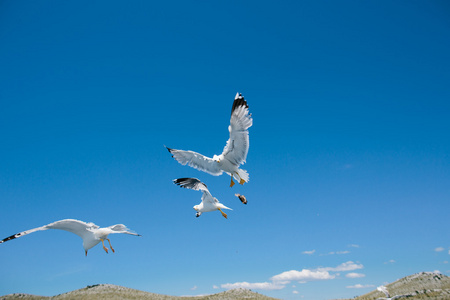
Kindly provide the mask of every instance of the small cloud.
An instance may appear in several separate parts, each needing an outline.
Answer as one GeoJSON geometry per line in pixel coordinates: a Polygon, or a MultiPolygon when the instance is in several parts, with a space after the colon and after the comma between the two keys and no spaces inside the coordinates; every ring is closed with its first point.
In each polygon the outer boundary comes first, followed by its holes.
{"type": "Polygon", "coordinates": [[[235,282],[237,283],[232,283],[222,284],[221,287],[227,289],[245,288],[245,289],[266,290],[279,290],[285,288],[285,285],[278,283],[273,283],[267,282],[257,283],[239,282],[235,282]]]}
{"type": "Polygon", "coordinates": [[[384,262],[384,264],[392,264],[396,262],[396,261],[392,259],[387,262],[384,262]]]}
{"type": "Polygon", "coordinates": [[[439,252],[441,252],[445,250],[443,247],[438,247],[434,249],[434,251],[439,252]]]}
{"type": "Polygon", "coordinates": [[[444,264],[448,264],[448,261],[443,261],[444,264]]]}
{"type": "Polygon", "coordinates": [[[353,261],[350,261],[343,263],[338,266],[334,268],[330,267],[324,268],[318,268],[318,270],[331,271],[336,272],[351,271],[359,269],[362,269],[364,266],[361,264],[354,263],[353,261]]]}
{"type": "Polygon", "coordinates": [[[340,255],[343,254],[347,254],[351,252],[349,251],[339,251],[335,253],[340,255]]]}
{"type": "Polygon", "coordinates": [[[193,286],[193,287],[189,289],[193,291],[196,290],[197,290],[198,287],[196,286],[193,286]]]}
{"type": "Polygon", "coordinates": [[[291,292],[294,294],[298,294],[299,292],[295,290],[291,292]]]}
{"type": "Polygon", "coordinates": [[[302,254],[310,255],[314,254],[316,250],[312,250],[308,251],[303,251],[302,254]]]}
{"type": "Polygon", "coordinates": [[[322,270],[318,270],[314,271],[306,269],[304,269],[301,271],[293,270],[284,272],[280,274],[276,275],[271,278],[272,281],[284,282],[297,281],[299,282],[321,280],[325,280],[334,279],[335,277],[334,275],[330,275],[329,272],[322,270]]]}
{"type": "Polygon", "coordinates": [[[375,286],[373,285],[368,284],[366,285],[357,284],[352,286],[347,286],[346,288],[352,289],[356,289],[371,288],[375,286]]]}
{"type": "Polygon", "coordinates": [[[350,246],[348,247],[359,248],[360,246],[356,244],[351,244],[347,246],[350,246]]]}
{"type": "Polygon", "coordinates": [[[346,277],[349,278],[360,278],[365,277],[365,274],[359,273],[350,273],[346,274],[346,277]]]}
{"type": "Polygon", "coordinates": [[[449,256],[450,254],[450,249],[448,252],[449,256]]]}
{"type": "Polygon", "coordinates": [[[220,288],[216,285],[213,285],[213,289],[218,289],[220,288]]]}

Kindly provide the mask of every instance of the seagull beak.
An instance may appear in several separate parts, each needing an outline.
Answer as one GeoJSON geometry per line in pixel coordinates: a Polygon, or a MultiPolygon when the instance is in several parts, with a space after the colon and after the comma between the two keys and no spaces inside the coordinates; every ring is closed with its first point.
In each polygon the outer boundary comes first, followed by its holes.
{"type": "Polygon", "coordinates": [[[85,250],[85,256],[87,256],[88,252],[89,251],[85,250]]]}

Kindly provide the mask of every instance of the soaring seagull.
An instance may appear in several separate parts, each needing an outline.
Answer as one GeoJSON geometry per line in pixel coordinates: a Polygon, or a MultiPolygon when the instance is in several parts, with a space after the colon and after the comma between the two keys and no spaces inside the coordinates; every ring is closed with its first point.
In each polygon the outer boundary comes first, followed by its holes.
{"type": "Polygon", "coordinates": [[[239,198],[239,199],[243,204],[247,204],[247,200],[245,196],[243,195],[241,195],[237,193],[234,195],[239,198]]]}
{"type": "Polygon", "coordinates": [[[229,128],[230,136],[223,150],[222,154],[213,156],[213,159],[193,151],[189,151],[173,149],[166,147],[172,155],[180,164],[189,166],[216,176],[220,175],[224,172],[231,176],[230,188],[234,185],[233,176],[241,185],[249,181],[249,175],[246,170],[239,169],[240,165],[245,163],[249,147],[249,135],[248,128],[252,126],[253,121],[248,109],[247,103],[242,94],[237,93],[232,108],[229,128]]]}
{"type": "Polygon", "coordinates": [[[201,203],[193,207],[197,212],[195,217],[199,217],[203,212],[208,212],[218,210],[220,211],[223,217],[227,218],[227,214],[225,214],[221,209],[226,209],[233,210],[230,208],[225,206],[219,202],[216,198],[212,196],[208,189],[206,185],[199,180],[195,178],[180,178],[172,181],[181,187],[194,190],[201,191],[203,192],[202,199],[201,203]]]}
{"type": "Polygon", "coordinates": [[[377,290],[382,292],[387,296],[385,297],[377,298],[377,300],[392,300],[405,297],[408,297],[408,295],[398,295],[391,297],[386,287],[384,286],[381,286],[377,287],[377,290]]]}
{"type": "Polygon", "coordinates": [[[0,241],[0,244],[13,239],[38,231],[53,229],[58,229],[68,231],[77,235],[83,239],[83,245],[86,257],[89,249],[101,242],[106,253],[108,253],[108,249],[104,246],[104,240],[108,241],[112,251],[115,252],[108,238],[108,234],[119,233],[129,234],[131,235],[140,236],[139,234],[132,232],[123,224],[118,224],[103,228],[101,228],[93,223],[87,223],[82,221],[71,219],[63,219],[44,226],[24,231],[8,237],[0,241]]]}

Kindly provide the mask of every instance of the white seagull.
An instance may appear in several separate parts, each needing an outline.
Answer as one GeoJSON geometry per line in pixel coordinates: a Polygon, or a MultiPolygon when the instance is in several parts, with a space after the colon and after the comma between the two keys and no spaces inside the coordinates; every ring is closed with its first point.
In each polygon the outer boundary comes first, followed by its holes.
{"type": "Polygon", "coordinates": [[[108,238],[108,234],[119,233],[129,234],[131,235],[140,236],[139,234],[132,232],[123,224],[118,224],[103,228],[101,228],[93,223],[87,223],[82,221],[71,219],[64,219],[44,226],[24,231],[8,237],[0,241],[0,244],[13,239],[38,231],[53,229],[58,229],[68,231],[77,235],[83,239],[83,245],[86,257],[89,250],[100,242],[102,242],[103,248],[108,254],[108,250],[104,244],[104,240],[108,241],[112,251],[115,252],[108,238]]]}
{"type": "Polygon", "coordinates": [[[391,297],[386,287],[384,286],[381,286],[377,287],[377,290],[382,292],[387,296],[385,297],[378,298],[375,300],[392,300],[405,297],[408,297],[408,295],[398,295],[391,297]]]}
{"type": "Polygon", "coordinates": [[[193,207],[197,212],[195,217],[199,217],[203,212],[208,212],[218,210],[220,211],[223,217],[227,218],[227,214],[225,214],[221,209],[226,209],[233,210],[230,208],[225,206],[219,202],[216,198],[212,196],[208,189],[206,185],[199,180],[195,178],[180,178],[172,181],[181,187],[194,190],[201,191],[203,192],[202,199],[201,203],[193,207]]]}
{"type": "Polygon", "coordinates": [[[220,175],[224,172],[231,176],[230,188],[234,185],[233,176],[241,185],[249,181],[249,175],[246,170],[239,169],[240,165],[245,163],[249,147],[249,135],[248,128],[252,126],[253,121],[249,112],[247,102],[241,94],[237,93],[232,108],[229,128],[230,136],[223,150],[222,154],[213,156],[213,159],[193,151],[189,151],[173,149],[166,147],[172,155],[180,164],[189,166],[216,176],[220,175]]]}

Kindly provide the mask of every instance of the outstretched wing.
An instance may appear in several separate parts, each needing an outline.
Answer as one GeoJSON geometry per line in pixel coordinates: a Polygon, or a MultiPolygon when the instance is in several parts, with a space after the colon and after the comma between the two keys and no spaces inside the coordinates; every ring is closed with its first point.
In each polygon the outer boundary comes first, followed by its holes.
{"type": "Polygon", "coordinates": [[[377,287],[377,290],[384,293],[386,296],[386,297],[390,297],[390,295],[386,287],[384,286],[381,286],[377,287]]]}
{"type": "Polygon", "coordinates": [[[219,167],[218,163],[212,159],[196,152],[192,151],[179,150],[166,147],[172,155],[172,157],[176,159],[180,164],[189,166],[216,176],[220,175],[224,172],[219,167]]]}
{"type": "Polygon", "coordinates": [[[245,163],[249,147],[249,135],[248,128],[252,126],[253,121],[249,112],[247,102],[241,94],[236,94],[232,109],[229,127],[230,137],[222,153],[222,156],[227,159],[233,164],[238,165],[245,163]]]}
{"type": "Polygon", "coordinates": [[[131,231],[124,225],[122,224],[117,224],[108,227],[112,232],[110,233],[120,233],[133,235],[137,236],[141,236],[141,235],[131,231]]]}
{"type": "Polygon", "coordinates": [[[2,243],[22,236],[38,231],[46,230],[51,229],[58,229],[68,231],[76,234],[82,237],[87,232],[87,228],[98,228],[98,226],[92,223],[86,223],[78,220],[68,219],[57,221],[41,227],[40,227],[24,231],[10,236],[0,241],[2,243]]]}
{"type": "Polygon", "coordinates": [[[180,178],[174,180],[174,183],[184,188],[201,191],[203,192],[202,198],[202,202],[208,202],[213,203],[218,202],[211,194],[208,189],[206,185],[196,178],[180,178]]]}

